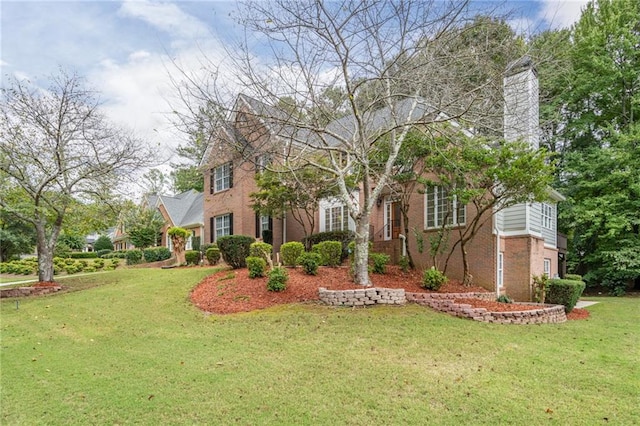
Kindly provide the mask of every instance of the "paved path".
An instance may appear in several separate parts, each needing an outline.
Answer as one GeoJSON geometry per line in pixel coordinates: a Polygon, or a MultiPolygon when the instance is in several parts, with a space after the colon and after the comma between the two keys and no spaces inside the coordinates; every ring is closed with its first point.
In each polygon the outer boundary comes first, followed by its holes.
{"type": "Polygon", "coordinates": [[[578,308],[584,308],[598,303],[600,302],[588,301],[583,301],[579,300],[576,304],[575,307],[578,308]]]}
{"type": "MultiPolygon", "coordinates": [[[[56,281],[70,277],[77,277],[102,273],[110,272],[112,271],[95,271],[97,272],[83,273],[69,275],[57,276],[55,278],[56,281]]],[[[5,286],[19,284],[27,284],[40,281],[37,279],[31,279],[27,280],[23,280],[10,282],[0,282],[0,287],[5,286]]]]}

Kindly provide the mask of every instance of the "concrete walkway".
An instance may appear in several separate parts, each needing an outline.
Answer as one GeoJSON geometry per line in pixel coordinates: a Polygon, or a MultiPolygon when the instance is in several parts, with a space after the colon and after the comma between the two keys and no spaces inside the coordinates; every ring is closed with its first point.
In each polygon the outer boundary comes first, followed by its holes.
{"type": "MultiPolygon", "coordinates": [[[[56,281],[67,278],[72,277],[79,277],[89,275],[93,275],[103,273],[112,272],[110,271],[98,271],[94,272],[84,273],[73,274],[71,275],[55,276],[56,281]]],[[[25,286],[30,283],[38,282],[38,279],[30,279],[26,280],[17,281],[9,282],[4,282],[0,281],[0,287],[18,284],[25,284],[25,286]]]]}
{"type": "Polygon", "coordinates": [[[575,307],[578,308],[584,308],[598,303],[600,302],[588,301],[583,301],[579,300],[576,304],[575,307]]]}

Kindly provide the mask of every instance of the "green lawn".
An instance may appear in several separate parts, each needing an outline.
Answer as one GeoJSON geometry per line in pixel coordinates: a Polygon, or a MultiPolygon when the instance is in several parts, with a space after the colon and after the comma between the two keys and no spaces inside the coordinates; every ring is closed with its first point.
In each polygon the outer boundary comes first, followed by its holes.
{"type": "Polygon", "coordinates": [[[21,300],[17,310],[15,300],[1,301],[1,425],[172,424],[344,424],[353,425],[428,424],[461,425],[494,424],[623,425],[640,424],[640,300],[631,298],[598,298],[590,319],[557,325],[522,326],[486,324],[455,318],[414,305],[351,310],[310,304],[285,306],[258,312],[228,316],[204,315],[188,303],[189,290],[212,269],[197,268],[172,270],[130,269],[67,279],[63,284],[84,290],[21,300]]]}

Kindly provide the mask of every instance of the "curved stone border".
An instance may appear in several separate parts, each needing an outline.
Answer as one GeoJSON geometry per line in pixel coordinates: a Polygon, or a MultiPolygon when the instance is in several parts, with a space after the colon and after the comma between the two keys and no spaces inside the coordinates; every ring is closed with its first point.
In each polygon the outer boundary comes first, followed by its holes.
{"type": "Polygon", "coordinates": [[[528,324],[559,323],[566,322],[567,319],[563,305],[553,305],[529,303],[520,303],[522,304],[539,306],[539,309],[522,311],[500,312],[491,312],[484,308],[473,308],[468,304],[453,303],[455,299],[472,297],[487,300],[494,300],[495,296],[493,293],[452,293],[448,294],[440,293],[406,293],[406,299],[424,306],[428,306],[438,311],[448,313],[455,316],[472,319],[477,321],[507,324],[528,324]]]}
{"type": "Polygon", "coordinates": [[[468,304],[453,303],[455,299],[471,297],[491,301],[495,299],[494,293],[417,293],[407,292],[403,289],[376,288],[369,288],[349,290],[330,290],[320,287],[319,292],[319,297],[322,302],[332,306],[366,306],[378,304],[403,305],[408,301],[456,316],[484,322],[508,324],[527,324],[560,323],[567,321],[563,305],[550,305],[521,303],[539,306],[539,309],[523,311],[501,312],[491,312],[484,308],[473,308],[468,304]]]}
{"type": "Polygon", "coordinates": [[[61,290],[63,286],[45,286],[41,287],[22,287],[6,289],[0,289],[0,298],[4,298],[21,297],[35,295],[42,295],[56,292],[61,290]]]}

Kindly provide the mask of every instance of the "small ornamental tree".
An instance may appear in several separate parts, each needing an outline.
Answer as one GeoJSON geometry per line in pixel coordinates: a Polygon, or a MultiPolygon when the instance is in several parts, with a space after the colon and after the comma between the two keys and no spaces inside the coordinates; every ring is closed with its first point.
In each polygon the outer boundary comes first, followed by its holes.
{"type": "Polygon", "coordinates": [[[186,263],[185,252],[186,241],[190,234],[189,230],[179,227],[173,227],[168,229],[167,234],[171,238],[173,249],[174,254],[176,258],[176,264],[181,265],[186,263]]]}
{"type": "Polygon", "coordinates": [[[100,235],[94,243],[94,251],[105,250],[113,250],[114,247],[112,242],[110,238],[109,237],[105,235],[100,235]]]}

